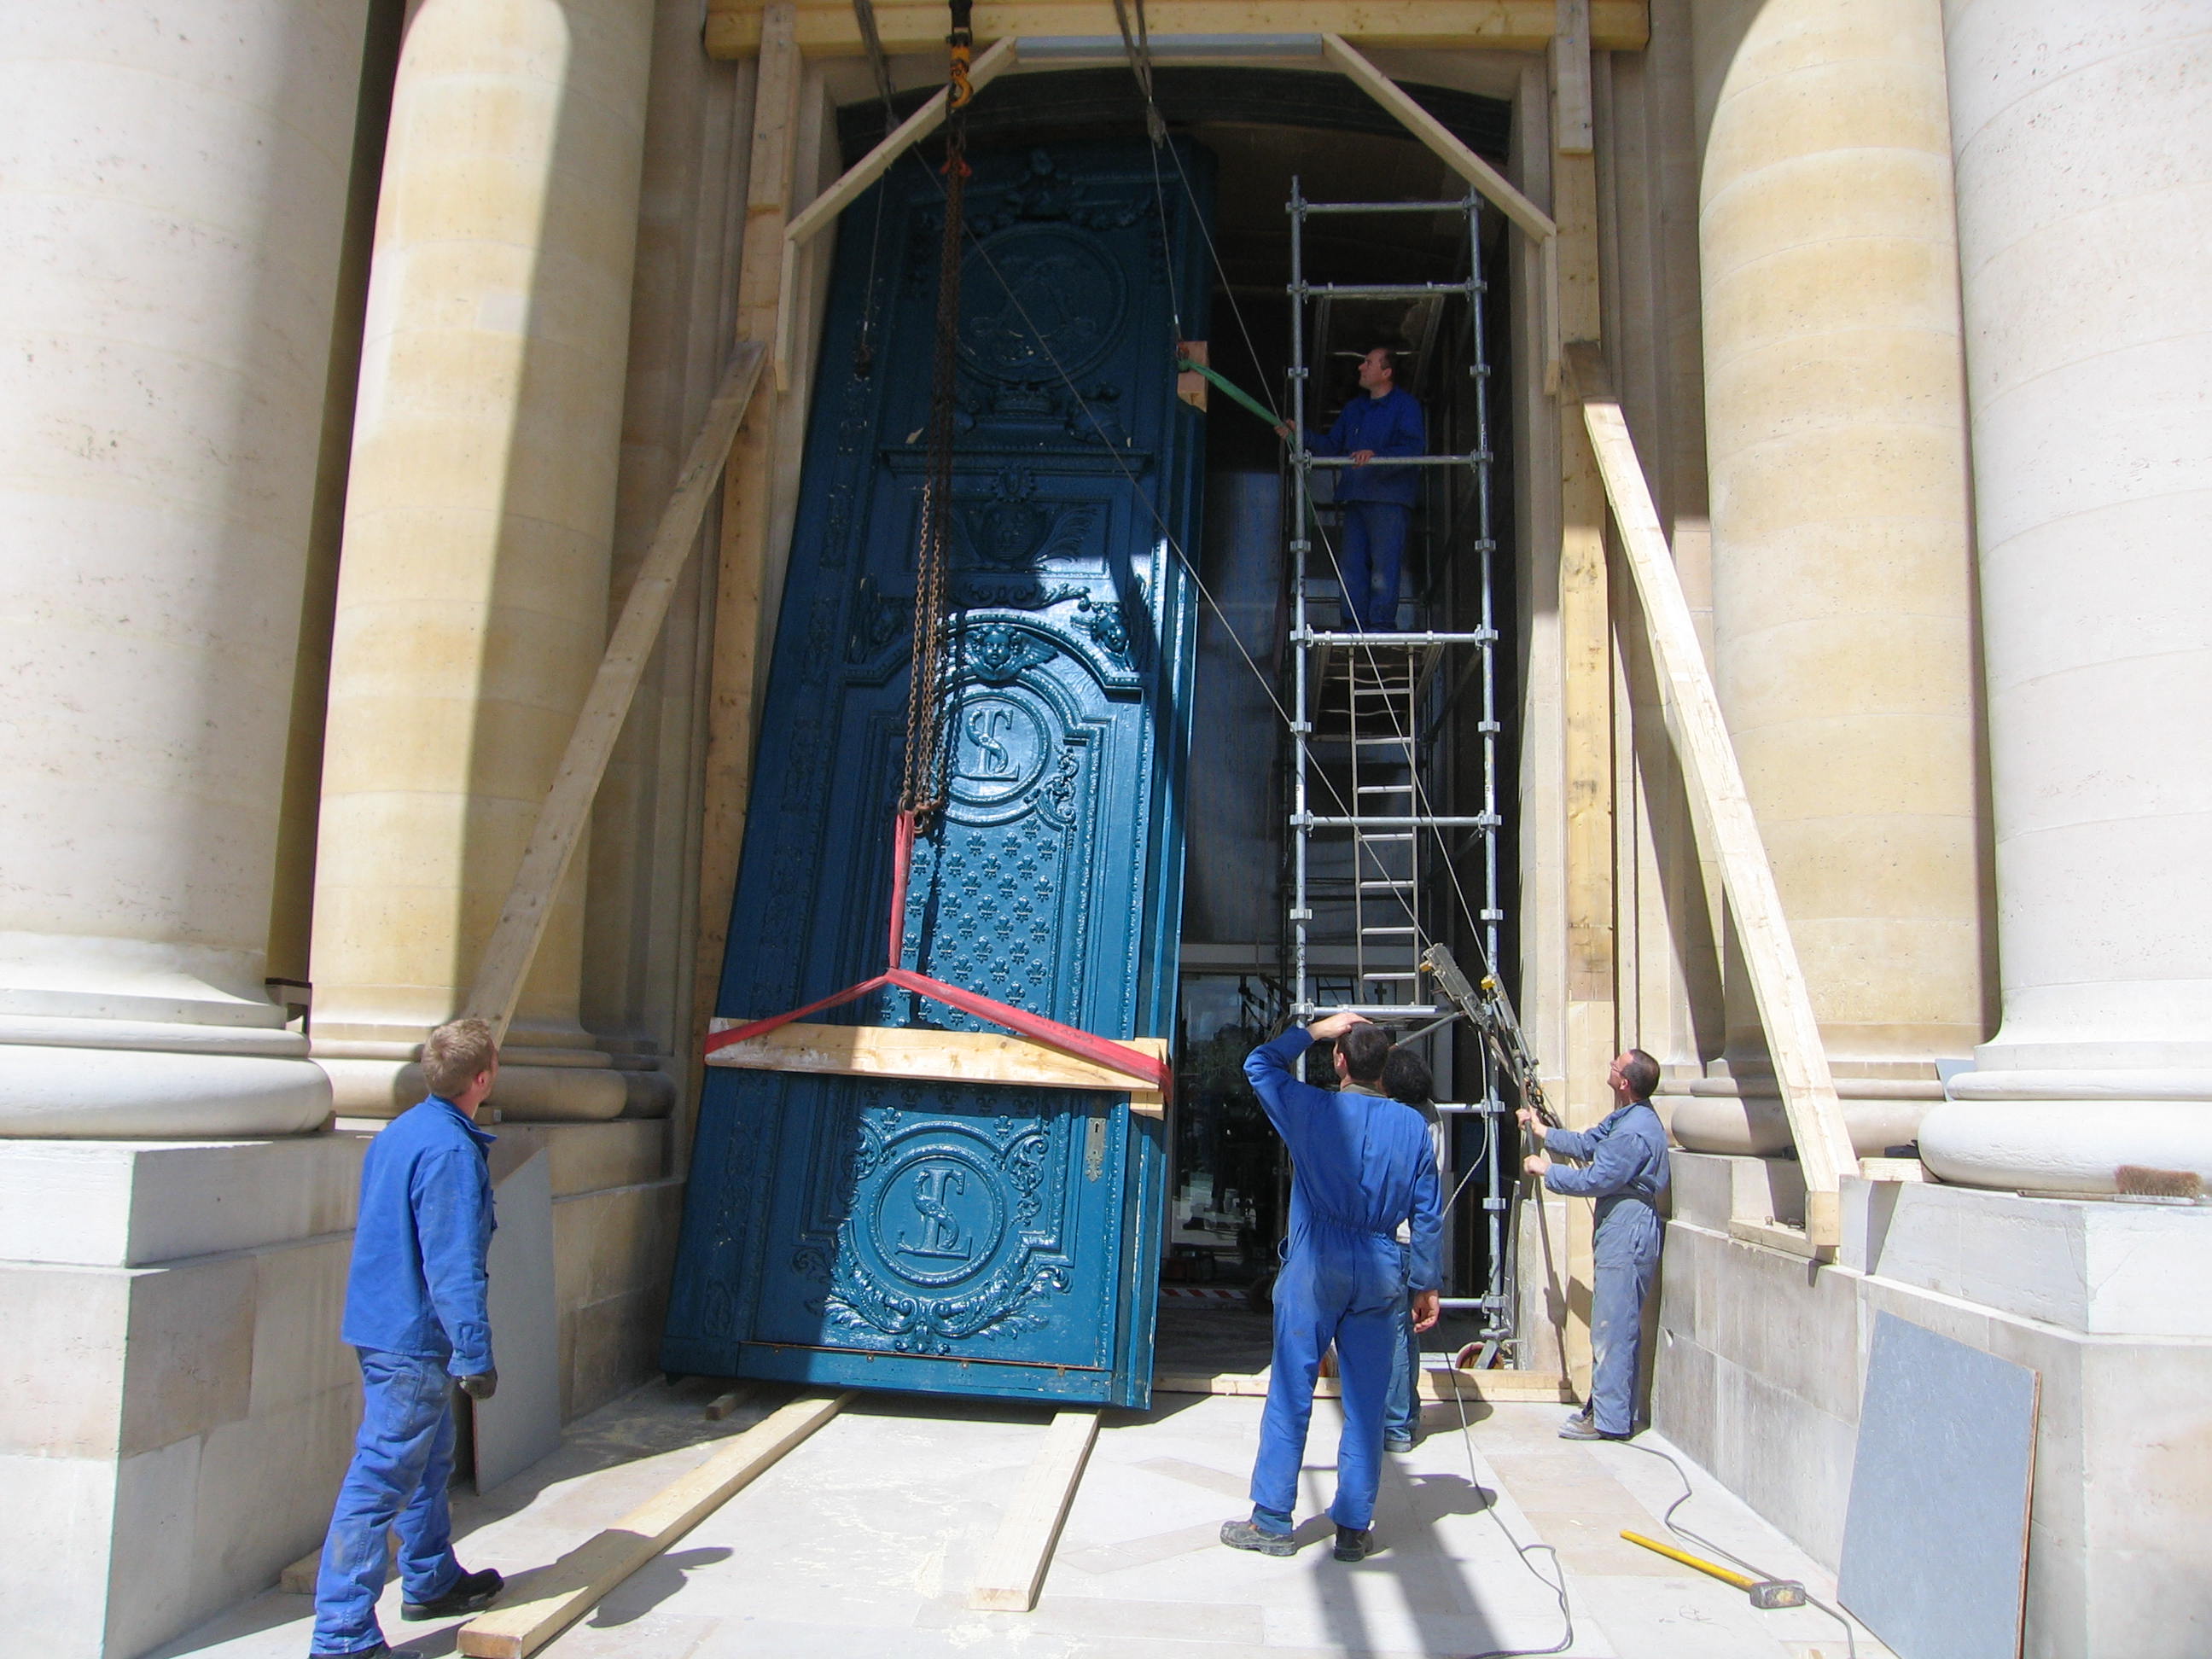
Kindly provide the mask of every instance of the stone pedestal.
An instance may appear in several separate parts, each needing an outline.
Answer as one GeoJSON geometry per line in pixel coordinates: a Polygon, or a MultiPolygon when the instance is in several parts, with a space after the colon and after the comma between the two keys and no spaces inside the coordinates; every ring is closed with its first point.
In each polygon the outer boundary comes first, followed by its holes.
{"type": "MultiPolygon", "coordinates": [[[[427,1031],[459,1012],[599,661],[605,638],[653,5],[646,0],[427,0],[411,12],[396,86],[373,261],[333,648],[313,941],[316,1057],[326,1063],[342,1112],[390,1115],[421,1097],[412,1061],[427,1031]]],[[[558,898],[505,1048],[495,1104],[510,1117],[604,1119],[623,1113],[632,1091],[578,1023],[585,849],[558,898]]]]}
{"type": "Polygon", "coordinates": [[[1677,1152],[1665,1246],[1652,1407],[1654,1425],[1831,1568],[1839,1559],[1867,1355],[1877,1314],[1887,1312],[2037,1371],[2042,1381],[2028,1556],[2027,1659],[2194,1659],[2212,1625],[2212,1304],[2190,1289],[2212,1278],[2212,1210],[2022,1197],[1928,1183],[1844,1180],[1844,1244],[1829,1267],[1730,1237],[1729,1223],[1787,1195],[1794,1164],[1677,1152]]]}
{"type": "Polygon", "coordinates": [[[8,1650],[56,1659],[127,1659],[269,1583],[278,1566],[312,1548],[322,1534],[359,1419],[357,1368],[338,1336],[363,1136],[316,1136],[247,1142],[0,1142],[0,1605],[9,1608],[8,1650]]]}
{"type": "Polygon", "coordinates": [[[2202,6],[2027,0],[1959,0],[1946,6],[1979,529],[2003,1012],[2002,1027],[1923,1128],[1923,1156],[1948,1179],[2006,1188],[2109,1191],[2123,1163],[2212,1173],[2212,139],[2202,100],[2212,68],[2212,15],[2202,6]]]}
{"type": "Polygon", "coordinates": [[[363,38],[359,0],[314,0],[241,9],[230,0],[60,0],[0,9],[0,624],[9,667],[0,752],[0,1135],[161,1137],[283,1133],[314,1126],[329,1112],[329,1090],[263,988],[280,800],[363,38]]]}
{"type": "MultiPolygon", "coordinates": [[[[1935,1060],[1965,1056],[1984,1032],[1967,464],[1942,30],[1931,0],[1698,0],[1692,9],[1703,154],[1699,212],[1716,678],[1853,1135],[1863,1154],[1912,1137],[1919,1115],[1941,1097],[1935,1060]]],[[[1790,1145],[1748,985],[1730,964],[1727,1060],[1675,1104],[1673,1124],[1683,1144],[1722,1152],[1775,1152],[1790,1145]]]]}

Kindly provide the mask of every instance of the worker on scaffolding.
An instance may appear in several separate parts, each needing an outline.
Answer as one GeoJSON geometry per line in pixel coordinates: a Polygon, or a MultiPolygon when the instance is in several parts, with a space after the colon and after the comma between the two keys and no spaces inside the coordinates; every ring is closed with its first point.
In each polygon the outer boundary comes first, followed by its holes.
{"type": "Polygon", "coordinates": [[[1649,1101],[1662,1073],[1656,1059],[1635,1048],[1615,1057],[1607,1078],[1617,1104],[1603,1120],[1586,1133],[1547,1126],[1530,1108],[1522,1108],[1517,1118],[1546,1150],[1525,1159],[1525,1170],[1554,1193],[1596,1199],[1591,1319],[1593,1369],[1589,1402],[1559,1430],[1560,1437],[1573,1440],[1626,1440],[1634,1433],[1643,1307],[1656,1279],[1663,1231],[1656,1204],[1670,1181],[1667,1131],[1649,1101]],[[1547,1153],[1576,1162],[1558,1164],[1547,1153]]]}
{"type": "MultiPolygon", "coordinates": [[[[1419,401],[1395,384],[1396,356],[1389,347],[1376,346],[1362,356],[1357,374],[1362,395],[1352,398],[1326,434],[1306,434],[1307,448],[1315,455],[1349,458],[1353,465],[1337,474],[1334,500],[1342,510],[1342,529],[1336,553],[1345,629],[1389,632],[1396,626],[1401,566],[1419,484],[1417,468],[1380,464],[1378,458],[1425,454],[1426,422],[1419,401]]],[[[1290,439],[1292,428],[1283,422],[1275,428],[1278,436],[1290,439]]]]}
{"type": "Polygon", "coordinates": [[[1336,1347],[1343,1410],[1334,1519],[1336,1560],[1357,1563],[1376,1549],[1371,1528],[1383,1447],[1383,1416],[1399,1337],[1398,1319],[1411,1289],[1416,1329],[1431,1328],[1439,1315],[1441,1206],[1437,1163],[1425,1121],[1414,1109],[1388,1098],[1380,1088],[1391,1038],[1362,1017],[1345,1012],[1289,1031],[1248,1056],[1245,1074],[1293,1158],[1288,1254],[1275,1285],[1273,1363],[1252,1485],[1251,1517],[1224,1523],[1223,1543],[1279,1557],[1294,1553],[1293,1517],[1316,1382],[1325,1352],[1336,1347]],[[1316,1041],[1333,1041],[1340,1091],[1323,1090],[1298,1079],[1297,1058],[1316,1041]],[[1410,1222],[1410,1243],[1400,1244],[1395,1230],[1410,1222]]]}

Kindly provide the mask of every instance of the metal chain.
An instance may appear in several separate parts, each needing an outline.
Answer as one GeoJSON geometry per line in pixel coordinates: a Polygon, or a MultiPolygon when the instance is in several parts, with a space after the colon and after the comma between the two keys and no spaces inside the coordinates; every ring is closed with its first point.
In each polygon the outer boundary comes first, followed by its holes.
{"type": "Polygon", "coordinates": [[[918,834],[944,804],[951,751],[949,687],[957,642],[948,579],[953,499],[952,484],[964,198],[966,108],[973,94],[969,81],[971,0],[952,0],[945,175],[945,210],[936,311],[928,477],[923,490],[912,633],[913,651],[900,811],[912,816],[918,834]]]}

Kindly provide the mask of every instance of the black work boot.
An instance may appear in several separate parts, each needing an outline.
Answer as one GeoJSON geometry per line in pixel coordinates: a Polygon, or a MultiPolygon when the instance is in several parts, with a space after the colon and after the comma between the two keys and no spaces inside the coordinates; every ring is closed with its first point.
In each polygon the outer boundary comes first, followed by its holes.
{"type": "Polygon", "coordinates": [[[472,1573],[464,1572],[445,1593],[426,1602],[403,1601],[402,1617],[410,1622],[447,1618],[478,1612],[489,1606],[505,1585],[502,1575],[492,1568],[472,1573]]]}
{"type": "Polygon", "coordinates": [[[1354,1529],[1339,1526],[1336,1531],[1333,1559],[1340,1562],[1356,1563],[1377,1552],[1379,1548],[1371,1528],[1354,1529]]]}

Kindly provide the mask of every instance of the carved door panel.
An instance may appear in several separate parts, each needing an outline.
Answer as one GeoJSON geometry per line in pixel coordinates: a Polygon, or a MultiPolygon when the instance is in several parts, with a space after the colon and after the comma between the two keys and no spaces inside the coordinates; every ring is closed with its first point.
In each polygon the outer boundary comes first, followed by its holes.
{"type": "MultiPolygon", "coordinates": [[[[1175,398],[1173,295],[1191,329],[1206,290],[1188,199],[1155,195],[1152,156],[1141,143],[1103,143],[973,157],[960,343],[960,431],[954,483],[953,599],[958,611],[949,806],[915,853],[907,920],[908,966],[1111,1037],[1165,1034],[1172,1016],[1182,867],[1178,806],[1192,666],[1193,592],[1165,538],[1188,545],[1203,453],[1198,418],[1175,398]]],[[[1138,1403],[1147,1398],[1164,1150],[1158,1121],[1132,1115],[1120,1094],[709,1070],[663,1354],[669,1370],[903,1389],[1138,1403]]],[[[879,969],[890,884],[890,823],[904,738],[914,557],[924,478],[941,194],[933,177],[910,163],[844,216],[718,1012],[757,1018],[821,997],[879,969]]],[[[856,1023],[987,1030],[965,1015],[891,991],[839,1013],[856,1023]]],[[[1206,157],[1187,151],[1182,166],[1203,179],[1206,157]]]]}

